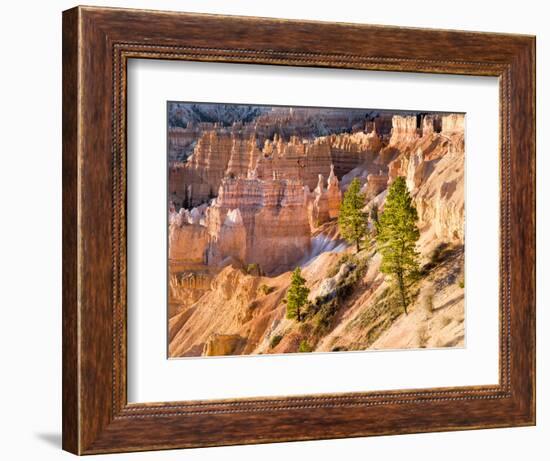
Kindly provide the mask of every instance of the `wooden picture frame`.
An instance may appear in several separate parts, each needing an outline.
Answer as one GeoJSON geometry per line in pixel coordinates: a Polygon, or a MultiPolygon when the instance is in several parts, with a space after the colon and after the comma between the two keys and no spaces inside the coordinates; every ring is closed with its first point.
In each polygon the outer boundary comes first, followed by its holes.
{"type": "Polygon", "coordinates": [[[76,454],[85,454],[348,437],[535,425],[535,38],[531,36],[301,21],[87,7],[76,7],[63,13],[63,449],[76,454]],[[126,394],[126,144],[126,63],[133,58],[226,62],[469,75],[497,76],[500,83],[501,232],[499,385],[357,393],[145,404],[128,404],[126,394]]]}

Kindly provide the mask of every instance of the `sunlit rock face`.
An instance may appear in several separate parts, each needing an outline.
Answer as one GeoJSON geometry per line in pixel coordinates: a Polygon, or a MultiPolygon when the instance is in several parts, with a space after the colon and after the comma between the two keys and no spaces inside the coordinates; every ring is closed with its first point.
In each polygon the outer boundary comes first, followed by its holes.
{"type": "Polygon", "coordinates": [[[288,143],[282,140],[276,135],[273,141],[266,141],[257,164],[257,177],[264,180],[275,179],[286,179],[300,181],[312,189],[316,186],[319,174],[329,175],[331,160],[330,143],[324,138],[318,138],[313,142],[304,141],[292,136],[288,143]]]}
{"type": "Polygon", "coordinates": [[[329,210],[328,194],[324,186],[324,179],[323,175],[319,175],[317,185],[311,196],[311,200],[307,201],[309,206],[308,211],[310,215],[309,221],[312,228],[315,228],[326,222],[330,219],[329,210]]]}
{"type": "Polygon", "coordinates": [[[328,138],[331,148],[332,162],[334,166],[334,172],[340,178],[354,168],[365,163],[372,163],[376,161],[376,157],[382,146],[382,142],[381,138],[375,130],[369,133],[359,132],[351,134],[347,133],[332,135],[328,138]]]}
{"type": "Polygon", "coordinates": [[[424,174],[426,167],[422,150],[419,148],[416,152],[410,156],[407,169],[406,183],[408,188],[410,192],[415,192],[422,182],[424,178],[424,174]]]}
{"type": "Polygon", "coordinates": [[[446,153],[436,160],[425,162],[423,174],[425,180],[415,188],[413,195],[419,217],[419,226],[423,228],[430,228],[433,232],[435,238],[443,241],[464,243],[465,222],[464,205],[464,169],[463,138],[459,136],[445,145],[446,153]]]}
{"type": "Polygon", "coordinates": [[[310,225],[312,230],[333,219],[337,218],[339,214],[342,198],[342,192],[340,188],[339,181],[334,172],[334,166],[331,165],[329,177],[326,183],[327,187],[325,187],[325,180],[323,175],[319,175],[317,185],[311,194],[309,188],[305,185],[305,192],[306,204],[309,216],[310,225]]]}
{"type": "Polygon", "coordinates": [[[209,244],[209,238],[208,233],[205,227],[197,224],[190,224],[187,222],[179,224],[175,222],[169,226],[168,237],[169,255],[169,259],[173,261],[185,261],[191,266],[199,266],[207,263],[207,251],[209,244]]]}
{"type": "Polygon", "coordinates": [[[241,348],[246,344],[246,340],[238,335],[216,334],[212,334],[204,346],[203,353],[204,356],[214,356],[235,355],[239,353],[241,348]]]}
{"type": "Polygon", "coordinates": [[[201,204],[214,197],[221,180],[225,175],[233,144],[232,135],[220,134],[216,131],[212,130],[203,133],[198,140],[193,152],[186,162],[172,165],[169,170],[169,189],[170,199],[178,206],[187,208],[201,204]]]}
{"type": "Polygon", "coordinates": [[[392,129],[390,141],[390,145],[399,145],[409,141],[413,140],[418,137],[417,124],[417,116],[407,116],[395,115],[392,119],[392,129]]]}
{"type": "Polygon", "coordinates": [[[328,179],[327,193],[328,203],[328,210],[329,218],[331,219],[338,218],[342,199],[342,193],[340,189],[339,181],[337,177],[334,172],[334,166],[331,166],[331,170],[328,179]]]}
{"type": "Polygon", "coordinates": [[[442,116],[441,121],[441,134],[447,136],[464,136],[465,122],[465,118],[464,114],[451,114],[442,116]]]}
{"type": "Polygon", "coordinates": [[[329,175],[331,160],[331,148],[328,140],[320,137],[311,142],[293,137],[287,142],[275,135],[273,141],[266,140],[261,150],[258,147],[258,141],[253,135],[245,140],[234,134],[219,134],[213,130],[202,135],[187,162],[172,165],[169,170],[170,200],[178,206],[191,207],[205,202],[214,197],[224,177],[248,177],[253,170],[257,178],[265,180],[272,179],[286,179],[300,181],[314,189],[319,174],[329,175]]]}
{"type": "Polygon", "coordinates": [[[366,183],[361,190],[365,195],[366,200],[369,201],[373,199],[387,188],[388,180],[388,175],[381,171],[377,174],[368,174],[366,183]]]}
{"type": "Polygon", "coordinates": [[[388,165],[388,181],[389,185],[398,175],[406,178],[407,186],[414,200],[419,216],[419,227],[432,230],[434,238],[448,242],[464,243],[464,114],[450,114],[441,116],[425,116],[422,120],[422,130],[417,130],[413,136],[412,119],[408,117],[404,120],[397,119],[402,135],[408,139],[406,143],[396,136],[396,132],[392,131],[391,145],[398,147],[399,153],[388,165]]]}
{"type": "Polygon", "coordinates": [[[208,234],[211,242],[209,255],[211,264],[218,264],[226,258],[232,257],[247,264],[258,264],[263,272],[268,273],[289,267],[309,251],[310,239],[311,235],[302,183],[298,181],[273,179],[269,180],[238,178],[223,180],[217,197],[209,209],[207,224],[208,234]]]}

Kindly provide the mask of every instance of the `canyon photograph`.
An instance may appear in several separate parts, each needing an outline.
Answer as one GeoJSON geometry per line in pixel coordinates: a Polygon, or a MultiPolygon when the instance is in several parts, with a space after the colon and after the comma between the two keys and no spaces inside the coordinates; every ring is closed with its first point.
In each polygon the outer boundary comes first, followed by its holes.
{"type": "Polygon", "coordinates": [[[464,266],[465,194],[465,114],[380,109],[273,106],[213,103],[167,102],[167,143],[168,335],[168,358],[275,354],[420,349],[465,347],[465,281],[464,266]]]}

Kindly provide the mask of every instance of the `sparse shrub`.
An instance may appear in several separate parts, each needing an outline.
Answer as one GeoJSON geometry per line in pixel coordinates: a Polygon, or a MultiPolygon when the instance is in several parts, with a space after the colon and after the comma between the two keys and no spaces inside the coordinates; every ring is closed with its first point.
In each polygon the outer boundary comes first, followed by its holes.
{"type": "Polygon", "coordinates": [[[271,293],[275,290],[275,287],[269,286],[265,284],[262,284],[260,287],[260,291],[265,295],[267,295],[271,293]]]}
{"type": "Polygon", "coordinates": [[[336,346],[331,349],[331,352],[341,352],[349,350],[346,347],[342,346],[336,346]]]}
{"type": "Polygon", "coordinates": [[[333,298],[326,302],[320,301],[318,310],[314,317],[314,322],[316,329],[316,333],[323,334],[329,331],[333,320],[335,316],[338,311],[339,306],[337,298],[333,298]]]}
{"type": "Polygon", "coordinates": [[[342,264],[349,262],[354,260],[355,256],[351,254],[347,253],[344,253],[338,260],[335,265],[330,268],[327,274],[327,277],[334,277],[339,271],[342,264]]]}
{"type": "Polygon", "coordinates": [[[465,286],[464,279],[460,279],[462,280],[459,280],[458,284],[459,288],[464,289],[465,286]]]}
{"type": "Polygon", "coordinates": [[[366,348],[372,345],[380,336],[385,331],[386,331],[403,312],[397,297],[397,290],[386,287],[382,293],[375,298],[373,304],[360,315],[358,319],[349,324],[348,328],[358,326],[365,331],[364,335],[361,339],[361,347],[366,348]]]}
{"type": "Polygon", "coordinates": [[[355,257],[354,260],[355,267],[349,272],[345,278],[338,283],[337,290],[337,296],[340,300],[344,300],[350,295],[351,295],[357,283],[365,274],[368,268],[368,262],[366,258],[359,258],[355,257]]]}
{"type": "Polygon", "coordinates": [[[313,302],[308,303],[305,313],[305,317],[313,318],[313,320],[317,334],[326,334],[331,328],[335,317],[339,309],[344,301],[351,296],[357,285],[364,275],[368,266],[368,262],[366,258],[360,258],[355,255],[346,254],[341,257],[337,266],[336,273],[340,270],[341,265],[347,263],[351,263],[352,267],[345,277],[338,281],[334,291],[324,296],[317,296],[313,302]]]}
{"type": "Polygon", "coordinates": [[[333,277],[337,275],[342,265],[348,263],[354,266],[348,275],[348,279],[352,275],[358,279],[362,277],[365,273],[368,266],[368,259],[365,257],[360,257],[356,255],[347,253],[342,255],[335,265],[330,268],[327,274],[327,277],[333,277]]]}
{"type": "Polygon", "coordinates": [[[298,352],[304,353],[311,352],[312,352],[312,348],[308,343],[305,339],[301,341],[299,345],[298,352]]]}
{"type": "Polygon", "coordinates": [[[283,335],[276,335],[272,337],[270,341],[270,349],[274,349],[281,341],[283,339],[283,335]]]}
{"type": "Polygon", "coordinates": [[[262,274],[261,267],[256,263],[251,263],[247,265],[245,270],[248,275],[261,276],[262,274]]]}

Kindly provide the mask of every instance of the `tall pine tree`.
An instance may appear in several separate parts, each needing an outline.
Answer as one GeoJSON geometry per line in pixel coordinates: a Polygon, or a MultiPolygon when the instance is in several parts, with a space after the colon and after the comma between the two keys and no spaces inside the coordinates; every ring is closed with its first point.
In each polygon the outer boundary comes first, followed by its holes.
{"type": "Polygon", "coordinates": [[[342,235],[348,242],[355,244],[357,253],[360,249],[360,243],[367,233],[367,213],[363,212],[365,205],[365,196],[360,191],[361,185],[358,179],[354,178],[344,196],[340,209],[338,220],[339,227],[342,235]]]}
{"type": "Polygon", "coordinates": [[[391,184],[386,200],[383,213],[379,217],[377,240],[377,247],[382,256],[380,271],[393,277],[396,283],[399,293],[401,304],[405,313],[407,313],[407,307],[410,301],[408,297],[408,289],[411,283],[416,279],[419,269],[418,254],[415,248],[419,237],[419,231],[416,224],[418,216],[405,182],[404,177],[399,177],[391,184]]]}
{"type": "Polygon", "coordinates": [[[296,267],[292,274],[291,285],[286,296],[287,308],[286,316],[290,319],[296,319],[299,323],[302,318],[301,313],[301,309],[307,301],[310,290],[305,285],[306,280],[301,276],[301,267],[296,267]]]}

